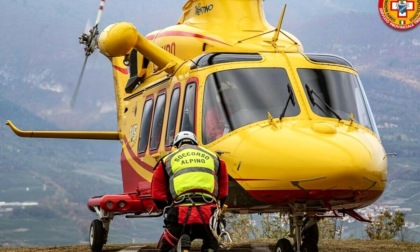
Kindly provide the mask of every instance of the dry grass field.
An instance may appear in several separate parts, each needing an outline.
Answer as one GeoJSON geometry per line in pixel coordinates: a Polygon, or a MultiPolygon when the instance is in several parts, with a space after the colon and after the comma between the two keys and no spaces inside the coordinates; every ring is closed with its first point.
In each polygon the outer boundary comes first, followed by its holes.
{"type": "MultiPolygon", "coordinates": [[[[420,243],[411,243],[395,241],[381,241],[359,240],[321,240],[319,244],[319,252],[376,252],[391,251],[420,251],[420,243]]],[[[41,247],[21,248],[0,248],[0,252],[67,252],[90,252],[89,245],[75,245],[73,246],[41,247]]],[[[154,244],[116,244],[112,245],[108,245],[104,246],[104,252],[116,252],[130,246],[144,246],[144,248],[139,251],[147,251],[145,252],[158,251],[150,248],[154,248],[154,244]]],[[[251,251],[249,244],[245,245],[238,245],[231,249],[223,251],[251,251]]],[[[274,246],[270,243],[270,247],[274,246]]],[[[131,252],[137,251],[135,249],[131,252]]],[[[262,251],[259,248],[258,251],[262,251]]]]}

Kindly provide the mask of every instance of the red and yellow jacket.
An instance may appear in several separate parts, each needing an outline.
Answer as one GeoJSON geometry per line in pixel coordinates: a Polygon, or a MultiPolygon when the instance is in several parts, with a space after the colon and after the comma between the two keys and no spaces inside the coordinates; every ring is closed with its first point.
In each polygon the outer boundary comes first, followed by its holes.
{"type": "MultiPolygon", "coordinates": [[[[172,205],[173,201],[183,195],[195,193],[200,193],[212,196],[223,204],[228,194],[228,188],[229,184],[226,166],[224,161],[219,159],[216,154],[202,147],[194,145],[182,145],[179,149],[171,153],[160,160],[155,167],[152,180],[152,196],[157,207],[161,209],[168,205],[172,205]]],[[[189,204],[180,204],[180,214],[187,208],[189,204]]],[[[201,209],[207,209],[206,206],[201,209]]],[[[207,216],[207,212],[203,215],[207,216]]],[[[193,217],[194,210],[191,217],[193,217]]]]}

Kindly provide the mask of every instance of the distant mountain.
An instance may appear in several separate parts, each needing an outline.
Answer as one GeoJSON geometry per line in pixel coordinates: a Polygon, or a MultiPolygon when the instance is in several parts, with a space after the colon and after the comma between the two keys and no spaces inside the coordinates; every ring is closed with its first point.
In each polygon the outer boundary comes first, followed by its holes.
{"type": "MultiPolygon", "coordinates": [[[[119,161],[119,153],[121,144],[117,141],[110,142],[87,140],[65,140],[20,138],[14,135],[8,127],[3,122],[0,126],[0,176],[2,180],[0,185],[0,245],[7,244],[14,246],[61,245],[76,244],[87,241],[90,221],[96,218],[96,214],[90,213],[86,206],[87,198],[108,193],[122,193],[122,188],[119,161]]],[[[154,219],[139,221],[131,221],[116,217],[111,229],[110,242],[117,243],[128,243],[134,241],[142,242],[154,240],[159,236],[161,219],[154,219]],[[147,232],[143,227],[148,225],[147,232]]],[[[33,129],[59,129],[55,126],[36,116],[31,112],[0,95],[0,120],[12,119],[18,127],[29,126],[33,129]]]]}

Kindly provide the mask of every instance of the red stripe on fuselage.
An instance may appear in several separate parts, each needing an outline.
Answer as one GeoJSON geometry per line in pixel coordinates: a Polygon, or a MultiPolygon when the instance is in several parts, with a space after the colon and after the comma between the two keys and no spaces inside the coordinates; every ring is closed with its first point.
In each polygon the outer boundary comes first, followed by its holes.
{"type": "Polygon", "coordinates": [[[237,181],[272,181],[276,179],[262,179],[246,178],[233,178],[237,181]]]}
{"type": "Polygon", "coordinates": [[[165,32],[158,33],[158,34],[154,36],[150,36],[150,35],[146,37],[148,40],[153,40],[162,37],[174,36],[187,37],[198,38],[213,41],[222,44],[230,46],[230,45],[224,42],[211,37],[210,37],[195,33],[180,31],[163,31],[165,32]]]}
{"type": "Polygon", "coordinates": [[[359,207],[365,206],[370,204],[381,196],[382,191],[374,190],[365,191],[359,190],[354,191],[352,190],[309,190],[305,191],[299,190],[246,190],[253,198],[266,204],[270,204],[279,206],[283,205],[285,206],[290,203],[299,202],[309,202],[314,201],[323,202],[327,206],[333,207],[338,206],[343,206],[345,209],[345,205],[359,205],[359,207]]]}
{"type": "Polygon", "coordinates": [[[121,157],[121,168],[123,187],[123,192],[126,193],[137,191],[136,190],[140,181],[147,181],[137,173],[129,163],[126,156],[125,156],[123,151],[122,150],[121,157]]]}
{"type": "Polygon", "coordinates": [[[120,72],[124,74],[128,74],[128,68],[124,68],[114,65],[113,64],[113,68],[120,72]]]}
{"type": "MultiPolygon", "coordinates": [[[[139,159],[129,144],[126,137],[124,137],[123,143],[126,151],[122,150],[121,155],[121,167],[123,186],[124,193],[134,192],[140,188],[139,183],[142,182],[142,189],[146,183],[150,184],[150,182],[140,175],[130,163],[133,161],[146,171],[151,172],[153,171],[153,167],[144,162],[139,159]],[[127,160],[131,160],[130,162],[127,160]]],[[[148,191],[150,186],[146,186],[148,191]]]]}
{"type": "Polygon", "coordinates": [[[151,172],[153,172],[153,170],[154,166],[151,166],[144,162],[139,159],[141,158],[138,158],[137,154],[136,154],[128,143],[127,139],[125,137],[124,139],[124,143],[129,154],[133,160],[134,161],[139,165],[145,169],[151,172]]]}

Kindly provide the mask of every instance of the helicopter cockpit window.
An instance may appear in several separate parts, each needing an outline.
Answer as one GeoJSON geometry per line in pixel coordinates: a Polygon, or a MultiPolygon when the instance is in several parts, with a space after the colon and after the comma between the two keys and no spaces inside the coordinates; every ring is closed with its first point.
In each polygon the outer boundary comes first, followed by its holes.
{"type": "Polygon", "coordinates": [[[141,125],[138,146],[138,153],[144,153],[146,150],[150,132],[151,121],[152,117],[153,107],[153,100],[151,99],[146,100],[146,101],[144,105],[142,117],[141,121],[141,125]]]}
{"type": "Polygon", "coordinates": [[[160,142],[163,123],[165,106],[166,97],[165,93],[158,95],[156,102],[155,109],[155,111],[152,126],[152,131],[150,141],[150,150],[156,150],[158,147],[160,142]]]}
{"type": "Polygon", "coordinates": [[[177,117],[177,112],[178,110],[180,93],[179,88],[175,88],[172,93],[170,106],[169,110],[168,123],[166,133],[165,142],[165,146],[170,146],[172,145],[175,134],[176,121],[177,117]]]}
{"type": "Polygon", "coordinates": [[[195,83],[191,83],[186,86],[184,101],[182,113],[181,126],[180,131],[189,131],[194,132],[195,112],[195,107],[196,89],[196,85],[195,83]]]}
{"type": "Polygon", "coordinates": [[[269,112],[274,117],[279,117],[285,110],[284,117],[296,116],[300,113],[300,109],[297,103],[289,102],[289,98],[295,99],[293,91],[291,88],[289,79],[285,69],[279,68],[242,68],[237,69],[215,72],[208,77],[205,84],[203,107],[202,135],[203,143],[209,143],[229,132],[243,126],[262,120],[267,120],[269,112]]]}
{"type": "Polygon", "coordinates": [[[377,131],[365,94],[357,76],[350,73],[332,70],[314,69],[298,69],[298,73],[302,83],[304,86],[308,100],[314,113],[320,116],[333,117],[339,119],[347,120],[351,119],[351,113],[353,116],[354,120],[377,133],[377,131]]]}

